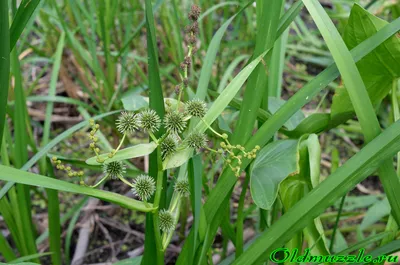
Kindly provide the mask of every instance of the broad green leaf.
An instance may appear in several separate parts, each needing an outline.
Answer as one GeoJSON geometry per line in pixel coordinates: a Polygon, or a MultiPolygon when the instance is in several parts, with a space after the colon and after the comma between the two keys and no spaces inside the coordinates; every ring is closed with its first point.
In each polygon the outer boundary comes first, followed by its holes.
{"type": "MultiPolygon", "coordinates": [[[[299,139],[297,149],[298,164],[299,172],[294,176],[288,177],[282,182],[280,192],[281,196],[281,200],[286,210],[290,209],[292,207],[314,188],[320,183],[320,170],[321,150],[317,134],[312,134],[310,135],[305,135],[299,139]]],[[[313,255],[328,255],[329,253],[326,246],[326,240],[323,227],[319,217],[308,224],[303,232],[304,236],[307,241],[313,255]]],[[[299,234],[288,243],[299,249],[302,247],[303,243],[300,236],[299,234]]]]}
{"type": "Polygon", "coordinates": [[[106,191],[100,190],[95,189],[74,184],[64,181],[59,180],[37,174],[35,174],[17,169],[0,165],[0,180],[8,181],[12,181],[18,183],[62,191],[75,193],[87,195],[93,197],[119,205],[124,208],[145,212],[149,212],[155,210],[149,202],[146,207],[146,204],[144,203],[119,194],[106,191]]]}
{"type": "MultiPolygon", "coordinates": [[[[385,75],[386,76],[391,76],[395,78],[400,76],[400,40],[399,36],[395,35],[380,45],[373,51],[357,63],[357,66],[362,76],[368,76],[373,77],[385,75]]],[[[360,43],[374,34],[389,23],[373,15],[364,9],[358,4],[354,4],[349,17],[348,25],[346,26],[343,38],[348,48],[352,49],[360,43]]]]}
{"type": "MultiPolygon", "coordinates": [[[[392,79],[400,77],[400,38],[395,35],[384,42],[373,51],[357,63],[357,67],[360,73],[367,90],[373,106],[377,106],[388,93],[391,89],[392,79]]],[[[344,32],[343,38],[348,48],[351,49],[355,47],[360,43],[374,34],[389,23],[371,14],[367,11],[357,4],[354,4],[350,14],[349,20],[344,32]]],[[[333,98],[333,103],[331,108],[333,123],[338,124],[347,120],[354,115],[354,110],[348,93],[346,89],[342,87],[337,90],[333,98]]]]}
{"type": "MultiPolygon", "coordinates": [[[[115,161],[119,161],[143,156],[150,154],[157,148],[157,144],[155,142],[151,142],[149,143],[143,144],[139,144],[134,146],[119,150],[112,158],[108,158],[108,154],[103,154],[99,156],[102,159],[106,159],[106,163],[115,161]]],[[[90,165],[101,165],[102,163],[97,162],[97,157],[96,156],[90,158],[86,160],[86,163],[90,165]]]]}
{"type": "Polygon", "coordinates": [[[250,181],[250,189],[252,197],[256,205],[261,208],[266,210],[270,210],[277,196],[280,183],[291,174],[296,174],[298,170],[297,165],[297,140],[280,140],[272,143],[263,148],[258,155],[251,167],[250,172],[251,176],[250,181]]]}
{"type": "Polygon", "coordinates": [[[387,198],[377,202],[369,208],[364,217],[361,223],[360,228],[362,230],[363,230],[379,221],[384,217],[389,215],[391,210],[391,208],[387,198]]]}

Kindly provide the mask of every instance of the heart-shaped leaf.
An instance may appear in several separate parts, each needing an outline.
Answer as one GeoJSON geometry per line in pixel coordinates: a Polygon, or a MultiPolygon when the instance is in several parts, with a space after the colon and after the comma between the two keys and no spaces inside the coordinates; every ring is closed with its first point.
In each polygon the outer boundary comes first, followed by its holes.
{"type": "Polygon", "coordinates": [[[257,156],[251,167],[250,174],[251,174],[250,185],[250,189],[252,197],[257,206],[263,209],[270,210],[277,196],[280,184],[284,179],[290,175],[298,172],[297,163],[297,140],[280,140],[272,143],[264,147],[257,156]]]}
{"type": "MultiPolygon", "coordinates": [[[[400,39],[398,35],[394,35],[381,44],[373,51],[358,62],[357,67],[365,85],[370,99],[373,105],[377,106],[388,93],[390,91],[393,79],[400,77],[400,39]]],[[[345,29],[343,38],[348,48],[352,49],[362,42],[374,34],[389,23],[371,14],[367,11],[357,4],[353,5],[348,23],[345,29]]],[[[344,122],[354,115],[354,110],[346,89],[342,87],[337,89],[333,99],[333,103],[331,108],[332,122],[336,125],[344,122]]]]}

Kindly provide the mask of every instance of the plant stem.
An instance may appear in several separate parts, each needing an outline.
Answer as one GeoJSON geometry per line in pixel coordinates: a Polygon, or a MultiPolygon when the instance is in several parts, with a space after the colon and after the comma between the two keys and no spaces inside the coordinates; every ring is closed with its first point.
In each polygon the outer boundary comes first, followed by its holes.
{"type": "Polygon", "coordinates": [[[108,173],[106,176],[102,178],[99,182],[94,185],[88,187],[94,188],[96,188],[106,181],[109,176],[108,173]]]}
{"type": "Polygon", "coordinates": [[[131,183],[122,176],[120,175],[118,175],[118,178],[123,182],[132,188],[133,188],[133,184],[131,183]]]}
{"type": "Polygon", "coordinates": [[[124,133],[119,145],[118,146],[115,151],[114,154],[119,151],[126,137],[126,133],[124,133]]]}
{"type": "Polygon", "coordinates": [[[148,131],[149,135],[154,142],[158,145],[159,144],[157,139],[154,134],[150,131],[149,132],[148,131]]]}
{"type": "Polygon", "coordinates": [[[246,170],[246,176],[243,182],[242,186],[242,190],[240,195],[237,215],[236,228],[236,251],[235,256],[238,257],[243,253],[243,243],[244,245],[243,238],[244,218],[244,205],[247,189],[249,183],[250,177],[249,170],[246,170]]]}
{"type": "Polygon", "coordinates": [[[343,208],[346,196],[346,195],[342,197],[338,211],[338,212],[335,223],[332,234],[329,248],[329,252],[332,253],[333,251],[334,244],[335,240],[336,233],[340,219],[342,210],[343,208]]]}
{"type": "Polygon", "coordinates": [[[153,213],[153,226],[155,238],[156,248],[159,253],[157,253],[157,258],[159,265],[164,264],[164,253],[161,236],[159,225],[159,208],[163,186],[163,177],[164,173],[162,169],[162,166],[161,151],[159,147],[157,149],[157,156],[158,170],[156,184],[156,191],[154,199],[153,204],[156,209],[153,213]]]}

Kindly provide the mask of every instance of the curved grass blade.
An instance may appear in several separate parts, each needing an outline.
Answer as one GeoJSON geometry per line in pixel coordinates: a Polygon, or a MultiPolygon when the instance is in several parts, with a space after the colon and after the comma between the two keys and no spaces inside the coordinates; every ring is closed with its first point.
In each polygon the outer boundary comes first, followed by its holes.
{"type": "MultiPolygon", "coordinates": [[[[275,114],[262,125],[257,133],[246,143],[246,148],[252,148],[256,145],[264,146],[283,125],[285,122],[306,104],[325,87],[331,82],[338,77],[339,72],[335,64],[333,64],[308,83],[285,103],[275,114]]],[[[207,221],[211,222],[215,217],[224,200],[229,194],[237,179],[229,170],[225,170],[221,175],[216,185],[204,206],[207,221]]],[[[353,58],[357,62],[387,39],[400,30],[400,17],[380,30],[374,35],[363,42],[351,51],[353,58]]],[[[241,168],[246,168],[250,161],[244,160],[241,168]]],[[[187,251],[184,247],[182,254],[187,255],[187,251]]],[[[208,248],[208,245],[203,246],[208,248]]]]}
{"type": "MultiPolygon", "coordinates": [[[[40,2],[40,0],[23,0],[20,4],[18,8],[17,12],[14,17],[13,20],[12,24],[10,28],[10,49],[11,51],[14,47],[21,34],[32,15],[36,8],[40,2]]],[[[8,15],[4,17],[8,19],[8,15]]],[[[5,41],[4,38],[3,41],[5,41]]]]}
{"type": "MultiPolygon", "coordinates": [[[[198,20],[199,23],[204,17],[205,17],[217,9],[224,6],[230,5],[234,5],[239,6],[240,4],[239,2],[233,1],[226,1],[228,2],[223,2],[215,5],[211,7],[201,14],[198,20]]],[[[254,2],[254,0],[253,1],[250,2],[254,2]]]]}
{"type": "Polygon", "coordinates": [[[45,253],[41,253],[25,256],[24,256],[14,260],[8,264],[28,264],[23,262],[38,258],[48,256],[52,254],[51,252],[43,252],[45,253]]]}
{"type": "Polygon", "coordinates": [[[155,210],[149,202],[147,207],[145,203],[144,203],[119,194],[101,190],[97,190],[92,188],[86,187],[81,186],[64,181],[59,180],[13,168],[0,165],[0,179],[6,181],[14,181],[22,184],[35,186],[62,191],[75,193],[87,195],[93,197],[119,205],[124,208],[145,212],[149,212],[155,210]]]}
{"type": "MultiPolygon", "coordinates": [[[[303,0],[304,3],[311,15],[325,40],[327,45],[330,50],[346,86],[347,90],[361,126],[364,135],[367,143],[380,134],[381,130],[379,122],[368,94],[367,90],[355,63],[350,53],[335,26],[319,2],[315,0],[303,0]]],[[[379,170],[380,179],[383,185],[392,209],[392,213],[398,225],[400,222],[400,192],[400,179],[398,178],[391,159],[383,163],[379,170]]]]}
{"type": "MultiPolygon", "coordinates": [[[[250,76],[243,97],[243,103],[239,115],[235,130],[232,139],[233,144],[243,144],[248,140],[252,133],[257,116],[257,110],[263,103],[263,109],[268,109],[268,89],[266,89],[268,83],[267,76],[267,69],[261,64],[256,66],[255,70],[250,76]]],[[[279,36],[277,32],[279,25],[281,12],[283,4],[283,0],[277,0],[269,2],[261,1],[257,1],[257,24],[258,32],[256,37],[256,41],[253,58],[257,57],[264,52],[263,51],[272,49],[276,40],[279,36]]],[[[265,53],[262,58],[269,62],[270,54],[264,59],[265,53]]]]}
{"type": "Polygon", "coordinates": [[[201,71],[197,89],[196,94],[196,98],[204,100],[207,93],[207,90],[213,69],[213,65],[215,61],[219,48],[220,44],[225,33],[228,27],[234,18],[243,12],[253,1],[251,1],[243,7],[240,11],[235,14],[224,23],[218,30],[213,37],[207,51],[203,64],[201,71]]]}
{"type": "MultiPolygon", "coordinates": [[[[165,110],[164,104],[162,87],[161,85],[156,36],[156,32],[154,23],[153,8],[151,0],[145,0],[146,26],[147,32],[146,36],[147,40],[148,68],[149,92],[149,107],[157,112],[160,118],[163,119],[165,110]]],[[[143,257],[141,264],[155,264],[160,265],[164,264],[164,253],[161,248],[161,235],[159,229],[154,229],[158,221],[158,216],[154,216],[150,214],[146,214],[145,241],[145,247],[143,257]]],[[[160,208],[164,208],[165,203],[166,185],[166,174],[162,173],[158,160],[158,154],[161,150],[159,149],[149,156],[149,175],[157,180],[157,189],[155,197],[160,198],[156,204],[160,203],[160,208]],[[163,174],[161,178],[158,177],[159,174],[163,174]]],[[[164,129],[160,129],[154,136],[159,137],[164,133],[164,129]]]]}
{"type": "MultiPolygon", "coordinates": [[[[367,254],[370,255],[371,255],[373,259],[377,258],[383,255],[388,255],[400,250],[400,240],[395,240],[383,246],[379,247],[367,254]]],[[[366,263],[354,263],[357,265],[368,264],[366,263]]],[[[385,260],[381,260],[382,263],[385,260]]],[[[397,258],[398,260],[398,257],[397,258]]]]}
{"type": "MultiPolygon", "coordinates": [[[[83,121],[73,126],[56,137],[52,140],[37,153],[26,163],[24,165],[21,169],[22,170],[27,170],[32,167],[35,163],[39,161],[41,157],[45,156],[47,152],[49,152],[52,148],[65,139],[75,132],[89,125],[89,121],[83,121]]],[[[6,184],[0,191],[0,199],[13,187],[15,183],[12,180],[6,184]]],[[[93,120],[97,120],[120,112],[120,110],[116,111],[109,112],[99,115],[92,117],[93,120]]]]}
{"type": "Polygon", "coordinates": [[[396,122],[363,148],[361,151],[347,161],[343,166],[339,168],[282,216],[279,220],[257,239],[233,264],[248,265],[266,260],[272,250],[281,246],[291,239],[293,235],[302,229],[329,206],[336,202],[336,199],[346,193],[378,168],[384,160],[394,155],[400,148],[400,122],[396,122]]]}

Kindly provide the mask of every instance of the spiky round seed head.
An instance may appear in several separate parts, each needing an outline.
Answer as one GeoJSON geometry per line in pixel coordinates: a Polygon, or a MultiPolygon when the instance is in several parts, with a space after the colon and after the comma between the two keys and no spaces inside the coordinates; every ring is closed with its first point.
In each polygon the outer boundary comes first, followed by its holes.
{"type": "Polygon", "coordinates": [[[186,104],[186,112],[190,115],[196,117],[200,117],[200,118],[204,117],[207,111],[207,107],[205,102],[199,99],[195,99],[188,101],[186,104]]]}
{"type": "Polygon", "coordinates": [[[190,188],[189,183],[187,179],[181,179],[183,180],[178,180],[175,184],[174,189],[183,197],[188,197],[190,194],[190,188]]]}
{"type": "Polygon", "coordinates": [[[178,144],[177,138],[169,134],[169,136],[165,138],[163,142],[161,144],[161,150],[163,158],[164,158],[176,152],[178,144]]]}
{"type": "Polygon", "coordinates": [[[207,143],[207,139],[204,133],[193,131],[195,132],[190,133],[186,139],[188,146],[195,149],[200,149],[206,147],[207,143]]]}
{"type": "Polygon", "coordinates": [[[121,161],[112,161],[114,162],[105,163],[103,166],[103,170],[105,174],[108,174],[109,178],[115,179],[119,177],[118,176],[125,174],[125,167],[121,161]]]}
{"type": "Polygon", "coordinates": [[[137,196],[142,200],[147,201],[154,194],[156,187],[155,182],[153,178],[147,175],[141,174],[143,175],[139,175],[133,182],[133,185],[132,189],[133,193],[137,196]]]}
{"type": "Polygon", "coordinates": [[[162,230],[164,232],[168,232],[174,230],[174,218],[172,214],[172,213],[167,210],[164,209],[159,212],[159,224],[160,230],[162,230]]]}
{"type": "Polygon", "coordinates": [[[139,124],[138,117],[132,112],[122,112],[120,116],[118,118],[116,122],[117,127],[118,131],[122,134],[135,132],[134,131],[139,128],[139,124]]]}
{"type": "Polygon", "coordinates": [[[159,129],[161,122],[160,118],[155,111],[151,109],[148,109],[141,112],[138,117],[140,125],[144,130],[152,132],[156,132],[159,129]]]}
{"type": "Polygon", "coordinates": [[[176,134],[183,132],[186,127],[186,122],[184,118],[183,114],[178,111],[172,111],[168,113],[167,113],[164,118],[164,125],[166,129],[173,133],[178,133],[176,134]]]}

